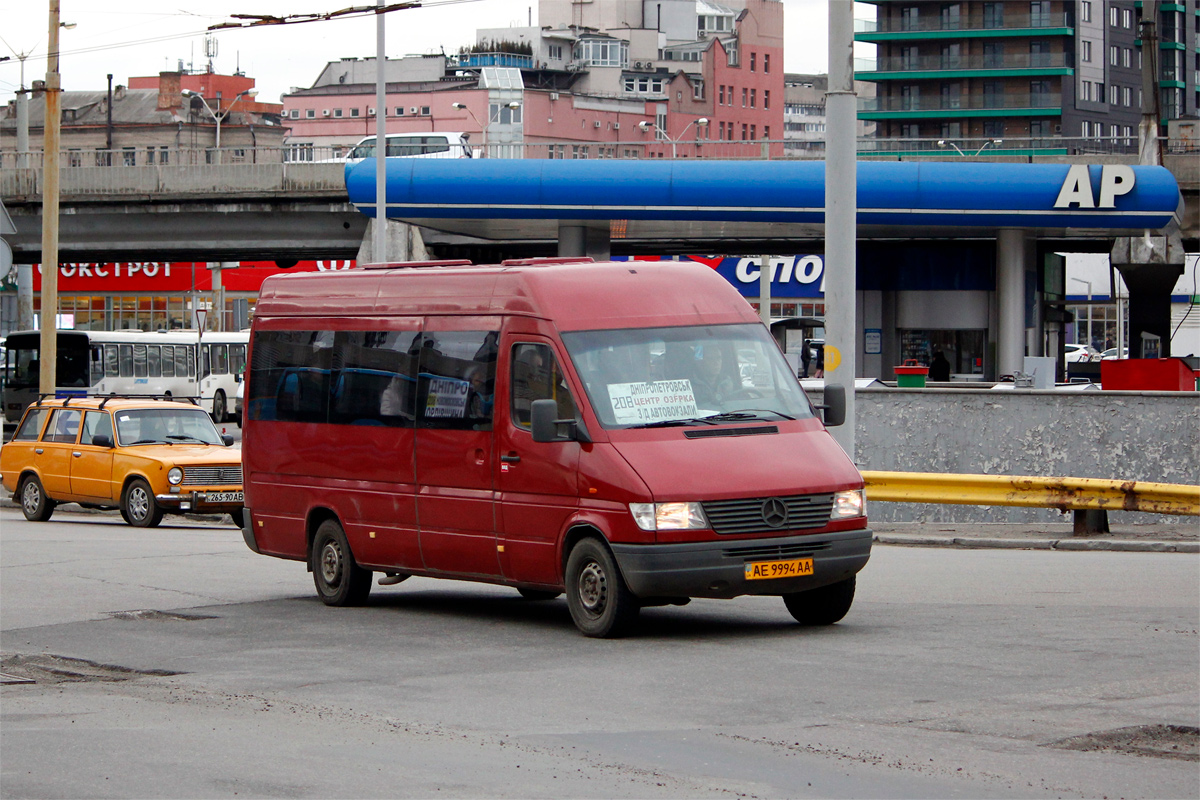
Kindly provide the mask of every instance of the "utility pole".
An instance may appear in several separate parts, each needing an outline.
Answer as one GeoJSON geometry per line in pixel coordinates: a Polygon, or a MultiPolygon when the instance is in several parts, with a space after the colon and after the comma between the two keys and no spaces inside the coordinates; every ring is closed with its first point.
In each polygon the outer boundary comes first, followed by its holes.
{"type": "Polygon", "coordinates": [[[376,193],[375,216],[373,224],[374,242],[374,263],[384,263],[388,262],[387,249],[386,179],[386,61],[385,38],[385,15],[383,11],[386,0],[377,0],[377,62],[376,85],[376,193]]]}
{"type": "Polygon", "coordinates": [[[60,172],[59,168],[61,114],[61,81],[59,73],[60,0],[49,0],[49,32],[48,61],[45,90],[43,208],[43,222],[41,251],[42,273],[39,369],[39,389],[41,393],[53,395],[56,390],[58,276],[60,172]]]}
{"type": "Polygon", "coordinates": [[[826,387],[835,382],[846,388],[846,415],[844,425],[831,429],[831,434],[851,459],[855,460],[855,393],[857,330],[856,307],[856,224],[857,202],[856,179],[856,98],[853,82],[853,4],[844,0],[828,0],[829,36],[825,181],[825,220],[826,286],[824,379],[826,387]]]}

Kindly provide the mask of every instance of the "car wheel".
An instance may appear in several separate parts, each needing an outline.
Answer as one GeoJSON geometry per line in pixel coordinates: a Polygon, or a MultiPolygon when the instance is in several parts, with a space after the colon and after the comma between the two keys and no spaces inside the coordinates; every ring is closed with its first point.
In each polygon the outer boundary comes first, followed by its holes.
{"type": "Polygon", "coordinates": [[[517,589],[522,598],[531,601],[543,601],[555,599],[560,596],[563,592],[556,591],[521,588],[517,589]]]}
{"type": "Polygon", "coordinates": [[[148,483],[143,479],[139,478],[130,482],[123,493],[121,507],[123,515],[127,522],[134,527],[151,528],[159,525],[163,516],[163,511],[156,501],[153,492],[148,483]]]}
{"type": "Polygon", "coordinates": [[[40,481],[35,475],[29,475],[22,482],[18,492],[23,513],[26,519],[32,521],[47,521],[51,516],[56,505],[54,501],[48,498],[40,481]]]}
{"type": "Polygon", "coordinates": [[[238,509],[229,513],[235,525],[240,528],[244,526],[244,509],[238,509]]]}
{"type": "Polygon", "coordinates": [[[578,629],[586,636],[600,638],[612,638],[621,636],[628,632],[636,620],[640,607],[638,600],[627,587],[611,553],[605,545],[593,538],[584,538],[575,545],[568,558],[566,569],[566,588],[569,611],[578,629]]]}
{"type": "Polygon", "coordinates": [[[796,621],[803,625],[817,626],[834,624],[843,618],[851,608],[854,596],[856,578],[852,576],[846,580],[812,590],[782,595],[785,605],[796,621]]]}
{"type": "Polygon", "coordinates": [[[372,586],[372,572],[358,566],[340,524],[333,520],[327,520],[319,526],[312,545],[311,558],[315,586],[319,597],[328,606],[355,606],[364,604],[368,597],[372,586]]]}
{"type": "Polygon", "coordinates": [[[219,424],[225,421],[227,407],[225,394],[222,390],[218,390],[214,398],[212,416],[214,422],[219,424]]]}

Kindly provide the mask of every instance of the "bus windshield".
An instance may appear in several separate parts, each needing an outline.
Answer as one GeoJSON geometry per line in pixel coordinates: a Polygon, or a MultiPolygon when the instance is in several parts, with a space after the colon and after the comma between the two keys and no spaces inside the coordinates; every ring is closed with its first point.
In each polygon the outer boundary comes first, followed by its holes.
{"type": "MultiPolygon", "coordinates": [[[[5,370],[7,386],[11,389],[22,389],[37,388],[40,378],[40,333],[22,333],[10,335],[4,343],[7,351],[5,370]]],[[[91,386],[89,342],[86,335],[65,335],[60,331],[57,338],[56,381],[58,387],[85,388],[91,386]]]]}
{"type": "Polygon", "coordinates": [[[606,429],[672,425],[701,425],[752,420],[800,419],[813,416],[812,408],[789,366],[765,328],[754,324],[603,330],[561,334],[596,414],[606,429]]]}

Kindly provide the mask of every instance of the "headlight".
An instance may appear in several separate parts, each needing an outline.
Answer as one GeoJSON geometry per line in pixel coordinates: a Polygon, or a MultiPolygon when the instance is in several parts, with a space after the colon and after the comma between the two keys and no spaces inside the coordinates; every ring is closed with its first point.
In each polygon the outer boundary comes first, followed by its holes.
{"type": "Polygon", "coordinates": [[[831,512],[831,519],[841,519],[865,516],[865,499],[864,490],[841,491],[834,494],[831,512]]]}
{"type": "Polygon", "coordinates": [[[168,471],[168,480],[170,484],[177,485],[182,481],[184,472],[179,467],[174,467],[168,471]]]}
{"type": "Polygon", "coordinates": [[[705,529],[710,527],[699,502],[669,502],[667,503],[630,503],[630,509],[639,528],[646,531],[663,530],[705,529]]]}

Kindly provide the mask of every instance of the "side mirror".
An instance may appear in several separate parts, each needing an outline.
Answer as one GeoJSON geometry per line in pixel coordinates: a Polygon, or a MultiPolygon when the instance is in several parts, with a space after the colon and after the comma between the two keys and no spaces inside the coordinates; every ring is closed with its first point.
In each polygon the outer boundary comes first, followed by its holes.
{"type": "Polygon", "coordinates": [[[543,442],[575,441],[590,443],[591,439],[582,423],[574,419],[556,419],[558,413],[557,402],[552,399],[534,400],[531,405],[531,414],[532,434],[534,442],[543,442]]]}
{"type": "Polygon", "coordinates": [[[232,446],[235,440],[233,436],[229,434],[222,434],[222,440],[225,446],[232,446]]]}
{"type": "Polygon", "coordinates": [[[114,448],[114,443],[111,437],[103,434],[97,434],[92,437],[91,444],[98,447],[110,448],[114,448]]]}
{"type": "Polygon", "coordinates": [[[839,384],[826,384],[824,388],[823,403],[816,407],[823,410],[823,419],[825,427],[834,427],[844,424],[846,416],[846,404],[845,387],[839,384]]]}

